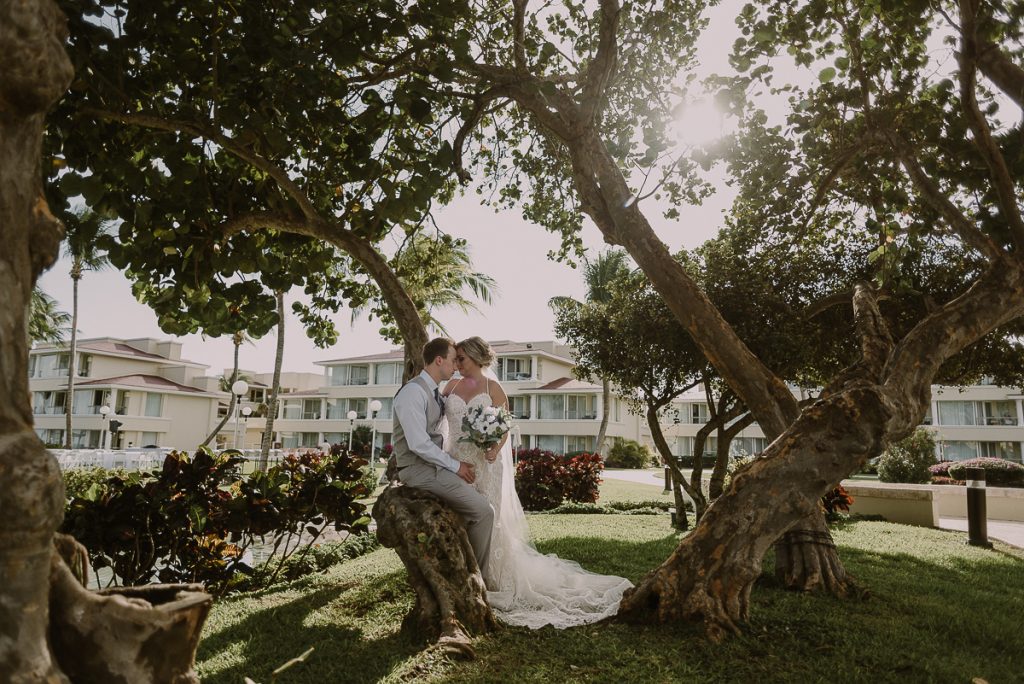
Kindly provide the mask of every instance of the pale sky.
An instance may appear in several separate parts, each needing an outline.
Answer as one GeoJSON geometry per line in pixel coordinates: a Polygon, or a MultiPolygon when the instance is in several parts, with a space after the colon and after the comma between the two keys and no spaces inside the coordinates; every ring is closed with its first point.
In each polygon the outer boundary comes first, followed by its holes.
{"type": "MultiPolygon", "coordinates": [[[[547,253],[559,247],[558,237],[522,219],[518,211],[506,211],[496,214],[471,192],[435,213],[440,227],[455,236],[466,238],[475,270],[486,273],[497,281],[499,292],[491,306],[481,305],[480,313],[464,314],[457,310],[436,312],[455,340],[478,334],[486,339],[536,340],[553,339],[553,317],[546,301],[561,294],[582,299],[584,291],[580,270],[548,260],[547,253]]],[[[128,280],[118,270],[87,273],[80,285],[80,312],[79,329],[81,337],[140,337],[173,338],[159,330],[153,311],[133,298],[128,280]]],[[[391,346],[377,335],[378,322],[362,319],[350,327],[348,310],[338,313],[339,343],[330,349],[319,349],[313,344],[289,309],[286,330],[284,371],[321,371],[314,361],[380,352],[391,346]]],[[[679,221],[666,221],[652,204],[645,212],[660,237],[671,249],[692,248],[715,234],[722,223],[722,214],[732,201],[733,193],[717,175],[718,192],[700,207],[682,207],[679,221]]],[[[711,24],[699,41],[700,75],[729,71],[727,57],[737,33],[734,20],[742,1],[727,0],[711,12],[711,24]]],[[[209,365],[211,375],[231,368],[233,348],[229,337],[204,339],[192,334],[182,338],[184,358],[209,365]]],[[[257,372],[271,372],[275,354],[276,330],[240,350],[240,367],[257,372]]],[[[39,280],[44,291],[56,298],[61,309],[71,311],[71,289],[68,261],[62,259],[39,280]]],[[[605,247],[599,232],[588,220],[582,237],[590,255],[605,247]]],[[[297,289],[288,296],[288,304],[302,293],[297,289]]]]}

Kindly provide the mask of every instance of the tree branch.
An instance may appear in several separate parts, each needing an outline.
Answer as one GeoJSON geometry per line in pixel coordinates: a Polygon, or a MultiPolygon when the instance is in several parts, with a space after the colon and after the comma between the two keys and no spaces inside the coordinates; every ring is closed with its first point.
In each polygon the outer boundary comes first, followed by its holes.
{"type": "Polygon", "coordinates": [[[888,130],[885,134],[922,198],[940,214],[950,227],[966,244],[993,261],[1004,261],[1007,255],[998,245],[976,227],[948,198],[920,165],[909,144],[900,136],[888,130]]]}
{"type": "Polygon", "coordinates": [[[862,361],[867,370],[875,378],[879,377],[894,347],[894,343],[887,324],[880,312],[873,288],[868,283],[857,283],[854,289],[853,304],[855,323],[861,341],[862,361]]]}
{"type": "Polygon", "coordinates": [[[199,123],[165,118],[153,115],[120,113],[91,108],[82,108],[81,113],[103,120],[122,123],[133,126],[175,133],[185,133],[200,137],[207,138],[254,168],[267,173],[290,198],[297,203],[304,216],[310,221],[318,219],[318,212],[306,194],[298,185],[281,167],[241,144],[235,139],[210,126],[199,123]]]}
{"type": "Polygon", "coordinates": [[[1022,108],[1024,108],[1024,70],[1010,59],[1005,52],[995,44],[975,39],[977,43],[976,57],[979,70],[1004,93],[1018,104],[1022,108]]]}
{"type": "Polygon", "coordinates": [[[989,169],[1000,207],[1009,227],[1013,242],[1018,252],[1024,252],[1024,223],[1017,200],[1014,179],[998,146],[993,139],[988,123],[980,111],[976,97],[977,44],[976,33],[976,0],[960,0],[961,29],[960,52],[958,57],[960,66],[960,93],[962,106],[974,136],[975,143],[989,169]]]}
{"type": "Polygon", "coordinates": [[[585,121],[592,122],[599,110],[606,89],[613,76],[617,61],[617,30],[621,9],[618,0],[600,0],[601,18],[597,54],[588,66],[583,81],[583,91],[581,99],[581,108],[585,121]]]}
{"type": "Polygon", "coordinates": [[[463,163],[464,146],[467,138],[480,122],[486,112],[488,104],[494,100],[504,97],[510,97],[506,88],[495,86],[475,97],[475,104],[470,114],[461,126],[454,139],[453,146],[453,162],[456,175],[463,184],[467,183],[471,180],[471,176],[466,170],[463,163]]]}
{"type": "Polygon", "coordinates": [[[527,64],[525,48],[525,17],[528,0],[513,0],[514,17],[513,22],[513,29],[514,61],[516,69],[521,72],[527,72],[527,64]]]}

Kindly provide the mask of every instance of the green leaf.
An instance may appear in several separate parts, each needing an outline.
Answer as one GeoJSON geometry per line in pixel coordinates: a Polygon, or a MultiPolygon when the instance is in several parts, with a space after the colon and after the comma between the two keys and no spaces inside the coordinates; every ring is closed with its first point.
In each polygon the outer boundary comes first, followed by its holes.
{"type": "Polygon", "coordinates": [[[827,83],[833,80],[836,74],[836,69],[832,67],[826,67],[819,72],[818,77],[821,82],[827,83]]]}

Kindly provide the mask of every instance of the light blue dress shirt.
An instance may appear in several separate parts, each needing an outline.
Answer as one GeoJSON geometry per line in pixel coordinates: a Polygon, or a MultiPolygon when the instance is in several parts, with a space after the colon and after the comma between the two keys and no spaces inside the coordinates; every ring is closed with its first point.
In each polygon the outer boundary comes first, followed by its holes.
{"type": "Polygon", "coordinates": [[[403,429],[408,446],[411,451],[425,461],[457,473],[461,463],[437,446],[429,437],[427,429],[427,401],[434,401],[433,393],[439,386],[425,370],[420,374],[430,389],[429,395],[408,384],[398,392],[393,401],[393,411],[403,429]]]}

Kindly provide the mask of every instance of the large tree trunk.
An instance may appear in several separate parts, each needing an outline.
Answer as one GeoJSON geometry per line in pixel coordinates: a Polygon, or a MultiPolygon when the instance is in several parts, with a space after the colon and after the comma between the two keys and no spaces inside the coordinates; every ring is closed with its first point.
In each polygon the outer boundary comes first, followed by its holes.
{"type": "Polygon", "coordinates": [[[278,407],[278,397],[280,386],[280,378],[283,360],[285,337],[285,325],[284,292],[276,292],[279,320],[277,334],[277,343],[271,391],[268,403],[267,415],[265,419],[265,427],[261,444],[261,450],[259,460],[259,469],[264,472],[268,466],[270,448],[272,441],[273,429],[278,407]]]}
{"type": "Polygon", "coordinates": [[[408,580],[416,595],[416,604],[403,621],[402,629],[415,639],[433,642],[452,654],[470,658],[475,655],[471,645],[471,638],[497,629],[497,623],[486,601],[486,589],[464,527],[459,517],[429,493],[410,487],[392,485],[383,491],[373,506],[373,516],[377,523],[377,535],[383,545],[396,550],[408,572],[408,580]]]}
{"type": "Polygon", "coordinates": [[[0,224],[0,319],[0,552],[0,682],[66,681],[52,657],[47,635],[49,623],[49,574],[53,554],[52,537],[62,519],[64,500],[59,466],[34,433],[28,379],[27,311],[32,289],[39,274],[55,262],[63,230],[47,209],[42,190],[40,164],[45,113],[68,87],[73,69],[62,46],[67,34],[64,19],[52,1],[0,0],[0,224]]]}
{"type": "MultiPolygon", "coordinates": [[[[658,418],[658,413],[665,404],[648,405],[646,416],[655,446],[662,458],[663,462],[670,470],[673,490],[677,484],[684,490],[694,503],[695,517],[698,521],[703,514],[707,503],[704,497],[699,484],[695,487],[686,479],[663,434],[658,418]]],[[[681,495],[675,496],[677,512],[677,528],[686,530],[688,526],[686,519],[681,495]]]]}
{"type": "Polygon", "coordinates": [[[73,300],[71,330],[69,350],[68,378],[65,402],[65,434],[64,445],[65,449],[72,449],[73,419],[73,405],[75,386],[77,340],[78,305],[79,284],[81,277],[81,270],[76,259],[72,269],[73,291],[73,300]]]}
{"type": "Polygon", "coordinates": [[[653,571],[623,598],[619,616],[628,621],[702,620],[712,640],[738,630],[749,614],[749,593],[761,570],[761,557],[785,531],[817,511],[820,497],[851,468],[850,462],[861,463],[881,451],[890,414],[885,399],[877,388],[858,388],[840,393],[807,409],[786,434],[771,445],[763,458],[758,459],[736,473],[727,492],[707,509],[700,523],[661,566],[653,571]]]}

